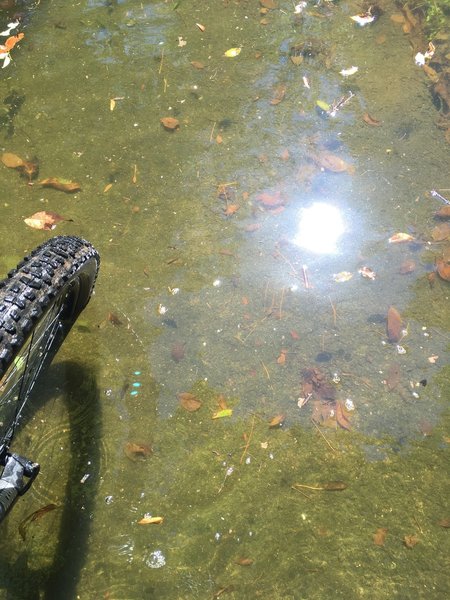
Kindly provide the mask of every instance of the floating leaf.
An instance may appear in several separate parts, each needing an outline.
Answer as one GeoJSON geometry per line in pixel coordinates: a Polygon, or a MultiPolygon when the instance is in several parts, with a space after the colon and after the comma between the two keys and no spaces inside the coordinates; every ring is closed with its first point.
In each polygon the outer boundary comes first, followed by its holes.
{"type": "Polygon", "coordinates": [[[22,159],[18,156],[15,154],[7,152],[2,154],[1,159],[2,163],[9,168],[19,168],[23,167],[24,163],[23,159],[22,159]]]}
{"type": "Polygon", "coordinates": [[[243,48],[238,47],[234,47],[229,49],[224,53],[224,56],[229,57],[235,57],[239,55],[242,49],[243,48]]]}
{"type": "Polygon", "coordinates": [[[388,241],[390,243],[402,243],[407,242],[414,241],[414,237],[409,234],[405,233],[399,232],[390,237],[388,241]]]}
{"type": "Polygon", "coordinates": [[[50,187],[62,191],[69,193],[73,193],[81,190],[81,186],[79,184],[66,179],[58,178],[48,178],[38,182],[44,187],[50,187]]]}
{"type": "Polygon", "coordinates": [[[124,447],[124,452],[127,457],[134,462],[140,461],[145,459],[152,454],[152,449],[149,445],[131,442],[127,442],[124,447]]]}
{"type": "Polygon", "coordinates": [[[153,516],[148,516],[146,515],[138,521],[136,522],[141,525],[158,524],[162,524],[164,520],[164,518],[160,516],[152,517],[153,516]]]}
{"type": "Polygon", "coordinates": [[[164,128],[169,131],[173,131],[179,128],[180,124],[178,120],[176,118],[170,117],[165,117],[160,119],[160,121],[164,128]]]}
{"type": "Polygon", "coordinates": [[[390,342],[395,343],[399,341],[403,337],[402,328],[402,319],[400,314],[394,306],[390,306],[388,310],[387,317],[387,337],[390,342]]]}
{"type": "Polygon", "coordinates": [[[232,414],[232,409],[226,408],[227,409],[222,409],[216,412],[212,415],[212,419],[218,419],[226,417],[230,417],[232,414]]]}
{"type": "Polygon", "coordinates": [[[375,545],[380,546],[384,546],[385,541],[388,530],[387,528],[378,528],[374,534],[373,537],[373,541],[375,545]]]}
{"type": "Polygon", "coordinates": [[[189,412],[195,412],[200,408],[202,404],[200,400],[198,400],[196,396],[190,393],[186,392],[181,392],[183,393],[178,394],[178,398],[182,407],[189,412]]]}
{"type": "Polygon", "coordinates": [[[31,217],[24,219],[24,221],[29,227],[36,229],[51,230],[55,228],[57,223],[61,221],[68,220],[54,212],[50,211],[41,211],[33,214],[31,217]]]}
{"type": "Polygon", "coordinates": [[[277,428],[281,426],[284,422],[286,418],[286,414],[278,414],[271,419],[269,423],[269,428],[277,428]]]}

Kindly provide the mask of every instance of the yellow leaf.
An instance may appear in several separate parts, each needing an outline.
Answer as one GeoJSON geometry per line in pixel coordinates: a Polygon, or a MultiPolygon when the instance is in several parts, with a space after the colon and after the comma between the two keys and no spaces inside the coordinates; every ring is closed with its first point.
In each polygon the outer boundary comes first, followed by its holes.
{"type": "Polygon", "coordinates": [[[414,237],[406,233],[400,232],[399,232],[390,237],[388,241],[390,243],[399,243],[413,241],[414,237]]]}
{"type": "Polygon", "coordinates": [[[155,517],[148,516],[144,516],[143,518],[138,521],[138,524],[144,525],[151,524],[161,524],[164,520],[164,518],[159,516],[155,517]]]}
{"type": "Polygon", "coordinates": [[[212,419],[217,419],[225,417],[230,417],[232,414],[232,409],[222,409],[213,414],[212,419]]]}
{"type": "Polygon", "coordinates": [[[224,56],[229,57],[235,57],[239,55],[241,51],[241,48],[239,47],[233,47],[235,48],[231,48],[224,53],[224,56]]]}

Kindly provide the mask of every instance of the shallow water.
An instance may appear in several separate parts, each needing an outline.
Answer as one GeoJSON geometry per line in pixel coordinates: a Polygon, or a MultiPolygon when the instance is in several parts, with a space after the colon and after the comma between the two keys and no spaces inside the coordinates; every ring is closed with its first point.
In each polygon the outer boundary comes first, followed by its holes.
{"type": "Polygon", "coordinates": [[[439,523],[447,517],[449,343],[448,282],[437,279],[431,287],[428,277],[444,246],[430,240],[439,202],[427,192],[448,187],[448,151],[423,71],[415,65],[408,38],[389,17],[396,10],[386,1],[385,12],[374,24],[360,28],[348,18],[361,8],[353,2],[311,4],[296,18],[293,3],[280,0],[279,8],[261,16],[257,1],[174,2],[42,2],[27,14],[24,39],[12,52],[13,63],[2,71],[1,95],[21,98],[19,110],[0,129],[2,150],[39,160],[41,177],[62,177],[81,183],[82,191],[73,195],[29,184],[11,169],[0,168],[4,200],[1,206],[0,265],[4,274],[24,254],[53,234],[76,234],[92,241],[103,259],[95,296],[71,333],[42,386],[41,400],[17,440],[18,447],[42,465],[40,477],[3,525],[0,598],[224,598],[447,597],[450,586],[444,576],[449,535],[439,523]],[[308,369],[318,368],[336,401],[321,402],[317,393],[299,409],[308,369]],[[51,233],[28,229],[22,219],[39,210],[52,210],[68,218],[51,233]],[[400,311],[407,334],[396,344],[386,340],[386,313],[392,304],[400,311]],[[27,515],[52,501],[59,507],[31,524],[24,542],[17,527],[27,515]],[[129,442],[151,446],[152,454],[132,460],[123,450],[129,442]],[[202,404],[197,412],[187,412],[178,401],[181,392],[193,393],[202,404]],[[319,113],[317,100],[331,104],[348,98],[333,118],[319,113]],[[307,40],[310,44],[301,64],[291,62],[291,48],[307,40]],[[414,243],[389,244],[388,239],[399,231],[413,235],[414,243]],[[165,131],[159,119],[170,116],[180,120],[177,131],[165,131]],[[161,525],[137,524],[146,513],[165,518],[161,525]],[[336,480],[345,483],[344,491],[319,489],[336,480]],[[416,263],[412,274],[398,273],[405,260],[416,263]],[[387,529],[384,545],[373,543],[376,530],[387,529]],[[358,274],[362,266],[375,270],[374,281],[358,274]],[[382,123],[372,127],[362,120],[366,111],[382,123]],[[346,78],[338,72],[354,64],[359,72],[346,78]],[[223,407],[232,409],[231,417],[211,419],[223,407]],[[242,48],[238,57],[224,57],[229,48],[242,48]],[[407,548],[404,536],[417,536],[417,544],[407,548]],[[348,281],[335,281],[341,271],[353,275],[348,281]],[[280,415],[281,425],[269,428],[270,420],[280,415]],[[345,167],[338,173],[324,159],[345,167]],[[337,423],[336,406],[345,407],[337,423]]]}

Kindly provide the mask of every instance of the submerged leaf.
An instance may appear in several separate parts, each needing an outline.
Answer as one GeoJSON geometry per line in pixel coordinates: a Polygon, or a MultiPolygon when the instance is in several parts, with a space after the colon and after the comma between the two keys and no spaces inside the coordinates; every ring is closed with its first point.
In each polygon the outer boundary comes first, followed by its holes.
{"type": "Polygon", "coordinates": [[[388,530],[387,528],[378,528],[374,534],[373,537],[373,541],[375,545],[379,546],[383,546],[385,542],[385,540],[388,530]]]}
{"type": "Polygon", "coordinates": [[[235,47],[231,48],[224,53],[224,56],[229,57],[235,57],[239,55],[241,51],[241,48],[239,47],[235,47]]]}
{"type": "Polygon", "coordinates": [[[223,409],[216,412],[212,415],[212,419],[217,419],[226,417],[230,417],[232,414],[232,409],[223,409]]]}
{"type": "Polygon", "coordinates": [[[69,193],[73,193],[81,190],[81,186],[79,184],[66,179],[60,178],[48,178],[38,182],[44,187],[48,187],[52,188],[69,193]]]}
{"type": "Polygon", "coordinates": [[[278,414],[271,419],[269,423],[269,428],[277,428],[281,426],[284,422],[286,418],[286,414],[278,414]]]}
{"type": "Polygon", "coordinates": [[[57,223],[61,221],[68,220],[54,212],[50,211],[41,211],[33,214],[31,217],[24,219],[24,221],[29,227],[36,229],[51,230],[55,228],[57,223]]]}
{"type": "Polygon", "coordinates": [[[25,161],[15,154],[7,152],[2,154],[1,159],[2,163],[9,168],[19,168],[23,167],[25,161]]]}
{"type": "Polygon", "coordinates": [[[178,398],[182,407],[189,412],[195,412],[200,408],[202,404],[200,400],[198,400],[196,396],[190,393],[186,392],[181,392],[183,393],[178,394],[178,398]]]}
{"type": "Polygon", "coordinates": [[[55,504],[51,503],[35,511],[29,515],[20,523],[19,528],[19,533],[23,541],[25,541],[28,528],[31,523],[36,520],[41,518],[42,516],[55,509],[59,507],[55,504]]]}
{"type": "Polygon", "coordinates": [[[153,517],[145,515],[142,519],[140,519],[137,523],[141,525],[156,524],[162,524],[164,520],[164,518],[160,516],[153,517]]]}
{"type": "Polygon", "coordinates": [[[402,328],[402,319],[400,314],[396,308],[391,305],[388,310],[387,317],[387,334],[389,342],[395,343],[399,341],[403,337],[402,328]]]}
{"type": "Polygon", "coordinates": [[[179,128],[180,124],[178,120],[176,118],[170,117],[165,117],[160,119],[160,121],[164,128],[169,131],[173,131],[179,128]]]}
{"type": "Polygon", "coordinates": [[[148,456],[152,455],[152,449],[149,445],[131,442],[127,442],[124,447],[124,452],[127,457],[134,462],[141,460],[144,460],[148,456]]]}

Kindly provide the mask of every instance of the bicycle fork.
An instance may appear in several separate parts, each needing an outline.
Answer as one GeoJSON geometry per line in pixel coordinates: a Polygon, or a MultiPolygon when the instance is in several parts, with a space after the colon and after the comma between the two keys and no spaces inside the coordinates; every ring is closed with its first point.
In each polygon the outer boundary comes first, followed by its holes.
{"type": "Polygon", "coordinates": [[[40,470],[40,465],[31,461],[28,459],[15,453],[8,452],[5,457],[4,464],[4,469],[0,479],[0,521],[2,521],[18,496],[23,495],[30,487],[40,470]],[[23,478],[27,478],[26,482],[23,478]]]}

